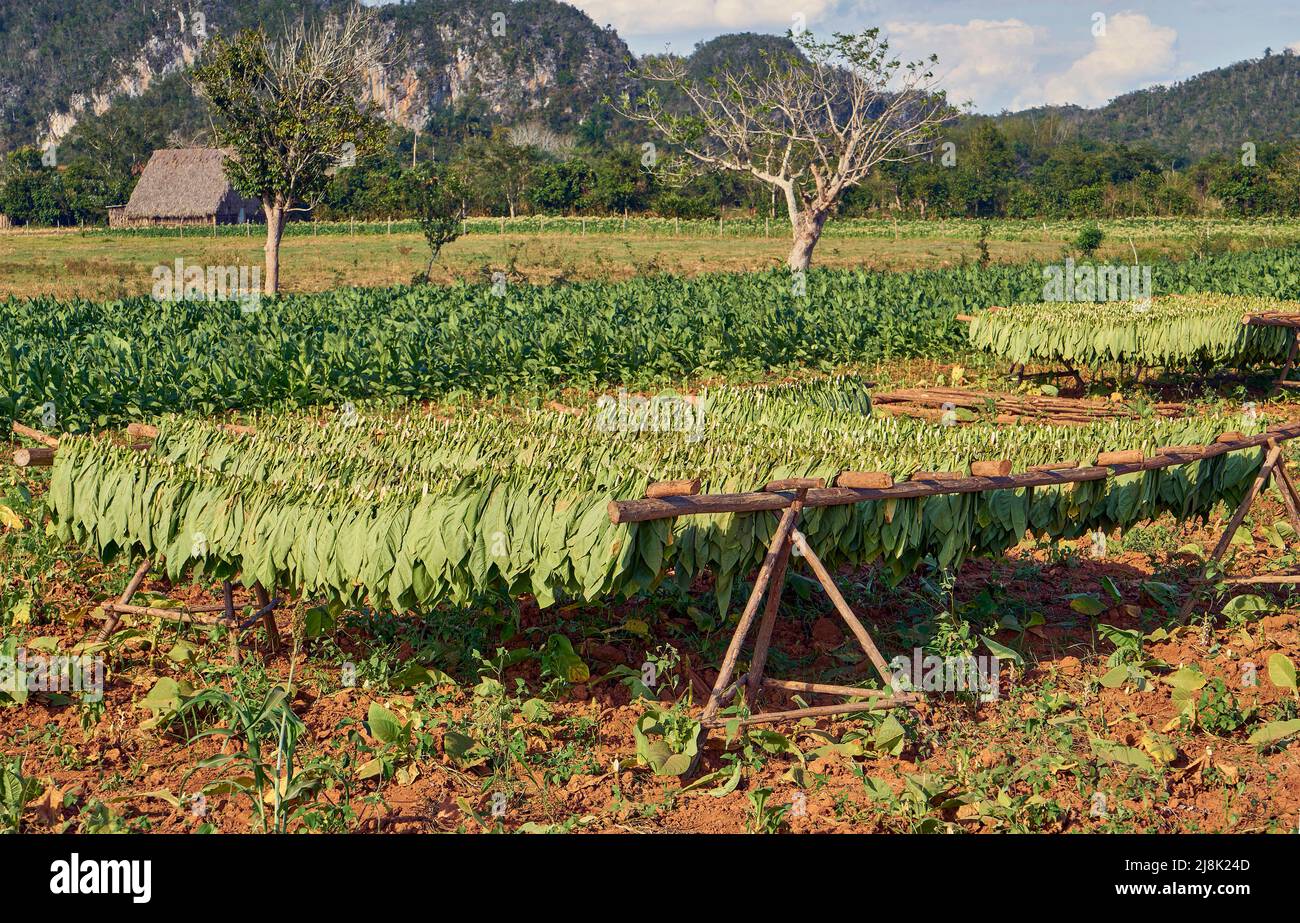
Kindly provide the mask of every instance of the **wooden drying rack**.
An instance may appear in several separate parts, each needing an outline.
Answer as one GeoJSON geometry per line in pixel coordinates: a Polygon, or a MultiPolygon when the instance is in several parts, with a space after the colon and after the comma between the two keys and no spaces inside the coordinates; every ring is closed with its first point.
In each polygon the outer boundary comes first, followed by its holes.
{"type": "MultiPolygon", "coordinates": [[[[1063,376],[1068,376],[1073,378],[1078,388],[1082,391],[1086,389],[1086,384],[1080,372],[1069,360],[1062,359],[1061,364],[1065,367],[1063,372],[1048,371],[1031,373],[1026,372],[1026,364],[1013,362],[1007,374],[1009,378],[1014,378],[1017,382],[1059,378],[1063,376]]],[[[958,314],[954,318],[960,323],[971,323],[976,319],[976,315],[958,314]]],[[[985,309],[985,313],[992,314],[1004,309],[1000,306],[992,306],[985,309]]],[[[1138,378],[1143,368],[1139,366],[1138,378]]]]}
{"type": "MultiPolygon", "coordinates": [[[[1052,424],[1082,424],[1111,419],[1139,419],[1141,415],[1124,404],[1100,399],[1051,397],[1040,395],[1014,395],[964,389],[963,388],[909,388],[871,394],[872,411],[942,422],[945,409],[983,410],[987,408],[994,412],[993,421],[1000,424],[1012,424],[1024,421],[1052,424]]],[[[1154,414],[1161,417],[1178,417],[1184,414],[1187,404],[1161,402],[1152,407],[1154,414]]]]}
{"type": "MultiPolygon", "coordinates": [[[[223,602],[170,608],[133,605],[132,601],[153,563],[147,558],[142,561],[116,602],[105,602],[100,607],[105,614],[104,623],[97,635],[97,642],[104,642],[119,628],[124,615],[150,617],[163,621],[200,625],[224,625],[231,631],[230,640],[232,657],[239,659],[239,639],[244,631],[260,622],[265,628],[269,645],[273,652],[279,649],[280,638],[274,612],[283,603],[279,598],[273,599],[259,582],[248,589],[255,612],[251,618],[241,620],[236,611],[233,581],[223,580],[223,602]]],[[[59,439],[15,421],[12,425],[14,433],[40,443],[40,447],[16,449],[13,454],[13,463],[19,467],[44,467],[52,464],[59,444],[59,439]]],[[[126,428],[129,435],[150,440],[157,436],[157,428],[147,424],[131,424],[126,428]]],[[[253,428],[234,424],[226,424],[222,427],[232,432],[251,433],[253,428]]],[[[150,442],[132,445],[137,450],[148,448],[150,442]]]]}
{"type": "MultiPolygon", "coordinates": [[[[795,478],[771,482],[758,492],[701,495],[699,479],[651,483],[643,499],[609,502],[608,515],[613,523],[633,523],[700,514],[779,512],[780,519],[701,715],[704,731],[734,721],[744,724],[772,723],[914,704],[921,694],[900,689],[874,641],[837,588],[832,577],[797,527],[799,518],[807,509],[878,501],[1079,483],[1182,465],[1236,451],[1264,447],[1268,455],[1213,552],[1194,581],[1178,619],[1185,622],[1195,599],[1192,590],[1204,586],[1210,565],[1218,564],[1255,499],[1273,475],[1295,532],[1300,537],[1300,496],[1284,467],[1283,443],[1300,435],[1300,423],[1290,423],[1250,437],[1237,432],[1224,433],[1209,445],[1179,445],[1162,447],[1155,456],[1144,457],[1140,451],[1104,452],[1093,466],[1071,461],[1035,466],[1023,473],[1010,474],[1010,460],[975,461],[968,476],[957,472],[915,472],[909,480],[897,483],[885,472],[842,472],[830,488],[819,478],[795,478]],[[790,554],[802,555],[884,683],[882,690],[767,678],[764,673],[790,554]],[[747,705],[758,706],[763,690],[772,689],[857,699],[861,701],[755,713],[741,718],[723,718],[719,713],[743,691],[747,705]],[[748,670],[733,680],[741,652],[757,620],[758,628],[748,670]],[[766,593],[761,620],[757,616],[766,593]]],[[[1228,578],[1232,583],[1300,583],[1300,574],[1278,574],[1258,577],[1228,578]]]]}
{"type": "MultiPolygon", "coordinates": [[[[830,488],[819,478],[795,478],[770,482],[759,492],[700,495],[700,479],[657,482],[648,486],[643,499],[609,502],[608,515],[615,524],[658,520],[686,515],[780,511],[780,521],[707,702],[702,721],[705,729],[724,723],[717,713],[744,688],[749,702],[756,704],[764,688],[864,699],[868,701],[754,714],[738,720],[745,724],[770,723],[915,703],[920,695],[898,689],[881,653],[796,525],[805,509],[887,500],[1070,484],[1175,466],[1251,448],[1267,447],[1266,457],[1261,469],[1193,584],[1203,586],[1211,564],[1219,563],[1255,499],[1273,477],[1296,535],[1300,536],[1300,493],[1285,469],[1284,443],[1300,435],[1300,422],[1275,426],[1254,437],[1227,431],[1209,445],[1174,445],[1161,447],[1155,456],[1145,457],[1138,451],[1100,452],[1095,465],[1081,465],[1074,460],[1032,466],[1023,473],[1011,474],[1010,460],[975,461],[967,475],[957,472],[914,472],[907,481],[897,483],[889,473],[842,471],[830,488]],[[769,678],[763,674],[789,559],[796,549],[809,565],[889,691],[769,678]],[[749,671],[732,682],[732,676],[764,595],[768,594],[749,671]]],[[[223,603],[174,609],[130,604],[152,564],[145,558],[116,602],[104,604],[105,623],[97,637],[103,642],[119,627],[123,614],[140,615],[191,624],[225,624],[232,629],[232,653],[238,657],[238,637],[257,621],[264,625],[272,651],[280,645],[274,610],[282,604],[256,582],[251,588],[256,612],[242,623],[235,611],[232,581],[223,581],[223,603]]],[[[59,439],[14,421],[13,432],[43,444],[38,448],[15,450],[12,458],[18,467],[52,465],[59,439]]],[[[1300,572],[1226,578],[1233,584],[1300,584],[1300,572]]],[[[129,425],[128,434],[150,440],[158,430],[145,423],[129,425]]],[[[1190,590],[1178,618],[1185,622],[1196,599],[1190,590]]],[[[256,432],[250,427],[227,423],[228,431],[246,434],[256,432]]]]}
{"type": "Polygon", "coordinates": [[[1297,358],[1297,332],[1300,328],[1300,314],[1266,313],[1248,313],[1242,316],[1242,324],[1247,326],[1278,327],[1286,329],[1288,338],[1288,348],[1283,367],[1269,392],[1269,396],[1273,396],[1284,388],[1300,388],[1300,381],[1294,381],[1287,378],[1297,358]]]}

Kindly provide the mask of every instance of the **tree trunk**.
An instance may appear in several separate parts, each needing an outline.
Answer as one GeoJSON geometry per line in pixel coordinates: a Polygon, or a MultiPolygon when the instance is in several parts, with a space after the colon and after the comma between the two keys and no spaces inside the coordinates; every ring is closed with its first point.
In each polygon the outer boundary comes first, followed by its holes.
{"type": "Polygon", "coordinates": [[[265,269],[264,294],[271,296],[278,294],[279,280],[279,249],[286,217],[286,205],[278,199],[262,201],[267,224],[267,237],[265,247],[265,269]]]}
{"type": "Polygon", "coordinates": [[[792,272],[805,271],[809,268],[813,251],[818,241],[828,214],[823,211],[805,210],[799,217],[794,229],[793,246],[787,262],[788,267],[792,272]]]}

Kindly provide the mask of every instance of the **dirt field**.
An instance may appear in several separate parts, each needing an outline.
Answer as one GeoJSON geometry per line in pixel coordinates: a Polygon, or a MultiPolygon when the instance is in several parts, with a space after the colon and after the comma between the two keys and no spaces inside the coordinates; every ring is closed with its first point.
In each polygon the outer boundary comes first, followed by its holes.
{"type": "MultiPolygon", "coordinates": [[[[1300,660],[1300,600],[1283,588],[1256,590],[1244,604],[1201,606],[1188,626],[1176,627],[1170,613],[1223,523],[1194,527],[1158,522],[1109,538],[1103,557],[1087,540],[1051,547],[1027,542],[1002,561],[970,561],[949,581],[934,573],[890,588],[874,570],[840,573],[839,584],[888,657],[921,647],[961,650],[980,633],[1017,652],[1023,662],[1002,661],[996,699],[963,692],[931,696],[916,709],[710,736],[695,777],[660,776],[637,764],[634,725],[649,707],[632,692],[650,662],[666,727],[688,730],[692,710],[670,704],[711,684],[732,628],[719,622],[704,585],[691,598],[665,595],[609,606],[562,606],[541,613],[528,599],[438,610],[421,619],[368,612],[330,613],[304,602],[280,617],[285,646],[272,655],[260,630],[249,632],[237,667],[222,629],[186,629],[140,621],[110,640],[102,704],[34,693],[24,708],[0,707],[0,749],[31,786],[20,829],[34,831],[647,831],[739,832],[1038,831],[1284,832],[1300,830],[1300,742],[1257,748],[1246,736],[1263,722],[1296,719],[1297,697],[1271,679],[1266,664],[1274,654],[1300,660]],[[570,639],[591,677],[569,684],[542,670],[545,646],[556,632],[570,639]],[[291,683],[290,765],[276,765],[275,687],[291,683]],[[209,690],[209,700],[182,719],[150,726],[174,690],[209,690]],[[1191,667],[1204,674],[1193,711],[1176,701],[1176,681],[1191,667]]],[[[12,511],[0,534],[0,605],[8,609],[21,645],[31,652],[67,651],[95,631],[94,605],[118,593],[128,574],[47,538],[39,511],[42,481],[5,468],[0,498],[12,511]]],[[[769,670],[779,676],[845,684],[869,668],[825,600],[794,579],[769,670]]],[[[1296,563],[1294,550],[1275,548],[1267,527],[1283,513],[1273,493],[1246,522],[1254,538],[1234,543],[1235,569],[1251,574],[1296,563]]],[[[216,600],[216,585],[170,586],[154,576],[143,585],[147,598],[216,600]]],[[[881,380],[920,381],[951,368],[916,364],[876,370],[881,380]]],[[[1262,410],[1299,417],[1286,403],[1262,410]]]]}

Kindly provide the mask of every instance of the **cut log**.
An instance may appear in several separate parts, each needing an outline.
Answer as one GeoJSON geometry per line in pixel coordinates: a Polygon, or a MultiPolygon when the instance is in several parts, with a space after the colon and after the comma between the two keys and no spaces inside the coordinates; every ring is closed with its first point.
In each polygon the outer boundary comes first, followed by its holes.
{"type": "Polygon", "coordinates": [[[892,486],[894,482],[892,475],[886,472],[843,471],[835,479],[835,487],[860,488],[883,488],[892,486]]]}
{"type": "Polygon", "coordinates": [[[45,447],[17,449],[13,454],[13,463],[19,467],[46,467],[52,465],[56,449],[45,447]]]}
{"type": "Polygon", "coordinates": [[[998,460],[985,460],[972,462],[970,472],[972,476],[994,477],[1004,477],[1010,474],[1012,465],[1010,460],[1002,459],[998,460]]]}
{"type": "Polygon", "coordinates": [[[158,429],[156,426],[144,423],[133,422],[127,426],[126,432],[132,436],[149,439],[155,439],[158,434],[158,429]]]}
{"type": "Polygon", "coordinates": [[[1098,455],[1097,466],[1112,466],[1121,465],[1140,464],[1144,458],[1140,450],[1123,450],[1119,451],[1103,452],[1098,455]]]}
{"type": "Polygon", "coordinates": [[[909,480],[914,481],[951,481],[960,480],[964,477],[961,473],[953,471],[918,471],[911,474],[909,480]]]}
{"type": "Polygon", "coordinates": [[[646,489],[645,494],[646,498],[660,498],[674,496],[691,496],[699,494],[702,481],[698,478],[652,482],[646,489]]]}

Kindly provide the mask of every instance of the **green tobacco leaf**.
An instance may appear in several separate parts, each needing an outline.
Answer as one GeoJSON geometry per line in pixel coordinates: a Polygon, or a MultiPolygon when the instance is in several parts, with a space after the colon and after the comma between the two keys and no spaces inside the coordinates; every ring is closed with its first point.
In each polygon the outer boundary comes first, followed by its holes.
{"type": "Polygon", "coordinates": [[[1070,608],[1081,614],[1092,617],[1102,614],[1109,608],[1105,603],[1094,595],[1086,594],[1070,595],[1070,608]]]}
{"type": "Polygon", "coordinates": [[[1297,673],[1295,664],[1284,653],[1273,653],[1268,660],[1268,674],[1272,683],[1280,688],[1290,690],[1293,694],[1297,693],[1297,673]]]}
{"type": "Polygon", "coordinates": [[[406,727],[394,713],[376,702],[372,702],[368,708],[367,723],[371,736],[382,743],[387,744],[393,744],[399,742],[405,733],[406,727]]]}
{"type": "Polygon", "coordinates": [[[1266,747],[1300,734],[1300,718],[1283,721],[1270,722],[1256,729],[1249,737],[1249,742],[1259,747],[1266,747]]]}
{"type": "Polygon", "coordinates": [[[1093,751],[1099,758],[1114,764],[1130,766],[1148,771],[1154,771],[1155,767],[1150,756],[1138,749],[1126,746],[1099,738],[1092,738],[1091,743],[1093,751]]]}
{"type": "Polygon", "coordinates": [[[1013,649],[997,642],[982,633],[979,637],[992,654],[999,659],[1008,661],[1014,663],[1018,666],[1023,667],[1024,663],[1022,656],[1013,649]]]}

